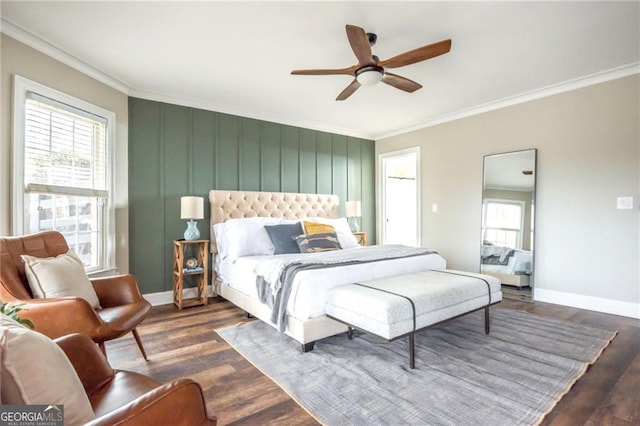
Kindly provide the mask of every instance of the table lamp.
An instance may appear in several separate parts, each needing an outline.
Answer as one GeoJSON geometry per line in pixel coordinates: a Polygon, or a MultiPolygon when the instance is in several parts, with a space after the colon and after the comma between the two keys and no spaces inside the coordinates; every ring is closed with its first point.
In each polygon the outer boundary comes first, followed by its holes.
{"type": "Polygon", "coordinates": [[[346,213],[351,231],[354,232],[359,232],[359,226],[357,220],[357,218],[361,217],[361,201],[346,201],[346,213]]]}
{"type": "Polygon", "coordinates": [[[185,196],[181,198],[181,219],[188,219],[187,228],[184,233],[184,239],[189,241],[198,240],[200,237],[200,233],[197,227],[197,223],[194,219],[204,219],[204,201],[203,197],[189,196],[185,196]]]}

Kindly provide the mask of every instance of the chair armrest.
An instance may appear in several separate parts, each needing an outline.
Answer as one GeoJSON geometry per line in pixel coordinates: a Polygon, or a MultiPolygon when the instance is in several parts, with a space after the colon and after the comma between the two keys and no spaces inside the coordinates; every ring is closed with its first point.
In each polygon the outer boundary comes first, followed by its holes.
{"type": "Polygon", "coordinates": [[[192,426],[193,425],[216,425],[216,417],[208,413],[200,384],[190,379],[179,379],[171,383],[166,384],[146,393],[127,404],[115,410],[101,416],[86,424],[91,426],[104,425],[154,425],[159,424],[192,426]]]}
{"type": "Polygon", "coordinates": [[[112,379],[115,373],[105,357],[94,342],[88,337],[77,333],[64,336],[54,340],[65,353],[79,377],[87,394],[91,395],[112,379]]]}
{"type": "Polygon", "coordinates": [[[99,331],[103,324],[103,322],[96,312],[86,300],[78,297],[63,297],[59,298],[54,298],[32,299],[28,301],[19,301],[24,304],[19,315],[23,318],[29,319],[35,325],[35,330],[53,339],[69,334],[80,333],[88,336],[92,338],[100,335],[99,331]]]}
{"type": "Polygon", "coordinates": [[[128,274],[123,274],[107,277],[95,278],[90,280],[98,297],[101,307],[106,308],[120,306],[137,302],[143,299],[138,286],[135,276],[128,274]]]}

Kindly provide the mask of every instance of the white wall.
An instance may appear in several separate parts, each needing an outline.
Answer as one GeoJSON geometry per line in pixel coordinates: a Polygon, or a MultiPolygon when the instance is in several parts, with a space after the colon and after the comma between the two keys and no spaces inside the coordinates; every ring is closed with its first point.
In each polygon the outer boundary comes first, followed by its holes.
{"type": "Polygon", "coordinates": [[[437,249],[447,260],[450,268],[479,271],[482,169],[483,155],[533,148],[538,148],[537,172],[535,294],[536,299],[640,318],[640,216],[638,205],[640,190],[640,75],[626,77],[376,141],[376,154],[417,146],[421,146],[422,212],[422,245],[437,249]],[[616,210],[617,196],[634,196],[634,210],[616,210]],[[432,203],[438,203],[438,213],[432,213],[432,203]]]}
{"type": "Polygon", "coordinates": [[[12,153],[11,128],[13,85],[13,75],[17,74],[29,79],[114,112],[116,116],[116,142],[115,153],[116,157],[115,196],[116,220],[116,265],[121,273],[128,272],[128,199],[127,195],[128,179],[127,159],[128,155],[128,96],[15,40],[7,35],[1,34],[0,65],[1,90],[0,95],[1,110],[0,117],[0,235],[12,235],[12,153]]]}

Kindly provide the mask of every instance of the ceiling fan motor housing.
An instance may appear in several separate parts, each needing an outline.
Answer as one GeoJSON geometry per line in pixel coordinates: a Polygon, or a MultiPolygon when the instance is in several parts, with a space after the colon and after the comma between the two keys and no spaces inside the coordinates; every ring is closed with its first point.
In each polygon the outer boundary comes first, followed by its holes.
{"type": "Polygon", "coordinates": [[[366,33],[370,46],[374,46],[377,40],[377,35],[374,33],[366,33]]]}

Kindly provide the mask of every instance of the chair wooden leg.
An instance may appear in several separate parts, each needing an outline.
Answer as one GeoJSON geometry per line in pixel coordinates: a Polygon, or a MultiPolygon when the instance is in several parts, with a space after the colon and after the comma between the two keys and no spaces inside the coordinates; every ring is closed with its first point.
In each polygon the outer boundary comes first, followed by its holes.
{"type": "Polygon", "coordinates": [[[136,342],[142,355],[145,360],[147,360],[147,356],[141,340],[139,335],[137,331],[137,329],[133,329],[132,332],[136,342]]]}

